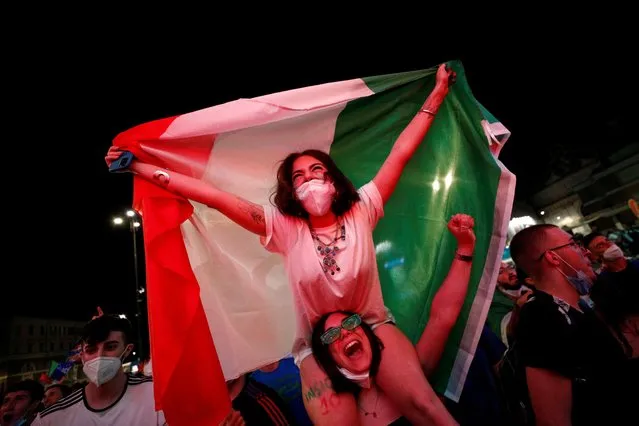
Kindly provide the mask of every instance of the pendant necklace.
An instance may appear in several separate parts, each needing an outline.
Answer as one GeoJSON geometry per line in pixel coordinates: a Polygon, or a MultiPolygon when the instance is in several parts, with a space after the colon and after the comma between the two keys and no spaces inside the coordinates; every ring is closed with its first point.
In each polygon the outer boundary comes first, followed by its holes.
{"type": "Polygon", "coordinates": [[[374,411],[370,412],[366,411],[359,403],[359,401],[358,400],[358,405],[360,409],[366,417],[367,416],[372,415],[373,418],[377,418],[377,413],[376,411],[378,402],[379,394],[377,389],[375,386],[375,392],[376,394],[374,407],[374,411]]]}
{"type": "Polygon", "coordinates": [[[340,272],[341,270],[335,259],[335,257],[340,250],[336,244],[340,241],[345,241],[345,225],[338,220],[334,238],[328,243],[323,242],[309,223],[309,226],[312,238],[316,241],[316,248],[322,259],[321,264],[324,272],[326,273],[330,272],[331,275],[335,275],[336,272],[340,272]]]}

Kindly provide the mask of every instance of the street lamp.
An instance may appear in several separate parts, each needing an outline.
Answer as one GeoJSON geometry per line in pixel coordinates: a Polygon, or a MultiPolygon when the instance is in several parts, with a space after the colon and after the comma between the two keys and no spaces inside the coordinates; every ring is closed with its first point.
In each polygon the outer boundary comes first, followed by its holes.
{"type": "MultiPolygon", "coordinates": [[[[137,239],[136,232],[141,224],[138,220],[136,213],[132,210],[126,210],[126,216],[128,219],[129,228],[132,235],[133,241],[134,274],[135,276],[135,291],[136,317],[138,340],[138,350],[143,354],[141,327],[142,317],[140,305],[142,301],[141,295],[145,292],[144,288],[139,286],[138,260],[137,239]]],[[[118,226],[124,224],[124,219],[120,217],[115,217],[112,222],[118,226]]]]}

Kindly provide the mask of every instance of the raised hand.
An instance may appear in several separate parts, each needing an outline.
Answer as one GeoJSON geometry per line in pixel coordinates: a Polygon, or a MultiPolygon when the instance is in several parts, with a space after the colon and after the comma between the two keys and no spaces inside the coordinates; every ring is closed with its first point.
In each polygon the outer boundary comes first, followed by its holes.
{"type": "Polygon", "coordinates": [[[450,87],[455,83],[456,79],[456,74],[448,64],[441,64],[438,69],[436,76],[436,83],[441,86],[450,87]]]}
{"type": "Polygon", "coordinates": [[[105,155],[105,160],[108,166],[110,167],[112,162],[116,160],[121,156],[123,152],[119,147],[115,146],[111,146],[108,151],[106,157],[105,155]]]}
{"type": "Polygon", "coordinates": [[[520,308],[527,302],[530,296],[532,296],[532,291],[530,290],[525,290],[525,291],[521,293],[519,297],[516,301],[516,305],[520,308]]]}
{"type": "Polygon", "coordinates": [[[103,311],[102,311],[101,307],[98,306],[97,309],[97,315],[94,315],[92,318],[92,320],[94,320],[104,315],[103,311]]]}
{"type": "Polygon", "coordinates": [[[473,228],[474,226],[474,220],[471,216],[464,214],[457,214],[452,217],[448,223],[448,229],[456,239],[458,243],[458,247],[461,248],[473,250],[476,239],[473,228]]]}

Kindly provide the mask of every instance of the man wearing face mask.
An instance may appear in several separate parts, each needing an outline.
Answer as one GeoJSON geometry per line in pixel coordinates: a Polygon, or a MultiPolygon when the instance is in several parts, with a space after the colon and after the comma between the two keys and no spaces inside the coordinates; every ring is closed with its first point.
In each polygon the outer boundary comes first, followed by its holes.
{"type": "Polygon", "coordinates": [[[629,266],[639,269],[639,260],[633,260],[629,261],[625,256],[623,250],[616,244],[604,236],[598,233],[591,233],[584,238],[584,245],[591,252],[593,260],[601,263],[602,267],[601,274],[613,273],[623,271],[629,266]]]}
{"type": "Polygon", "coordinates": [[[89,322],[83,331],[81,359],[83,370],[89,381],[85,387],[74,392],[41,412],[33,422],[33,426],[49,426],[122,425],[151,426],[166,425],[163,413],[155,411],[155,405],[152,378],[141,376],[135,377],[122,371],[122,363],[133,350],[131,325],[128,320],[108,315],[102,315],[89,322]]]}
{"type": "Polygon", "coordinates": [[[606,410],[606,408],[593,403],[597,391],[611,391],[596,389],[591,385],[593,374],[600,368],[602,360],[609,359],[610,354],[617,353],[614,340],[603,324],[583,301],[590,290],[596,276],[587,257],[589,253],[573,240],[571,235],[553,225],[535,225],[519,232],[513,239],[510,246],[511,254],[517,266],[532,278],[535,284],[532,296],[522,306],[514,333],[514,346],[519,364],[521,381],[526,383],[527,392],[522,401],[537,425],[571,425],[588,424],[588,417],[594,414],[593,410],[606,410]]]}

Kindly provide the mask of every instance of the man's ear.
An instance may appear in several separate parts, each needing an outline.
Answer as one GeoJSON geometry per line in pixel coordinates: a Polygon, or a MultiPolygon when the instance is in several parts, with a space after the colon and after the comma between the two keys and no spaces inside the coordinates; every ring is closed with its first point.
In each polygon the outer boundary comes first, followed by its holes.
{"type": "Polygon", "coordinates": [[[544,253],[544,260],[555,266],[557,266],[561,264],[562,263],[558,255],[552,251],[548,251],[544,253]]]}

